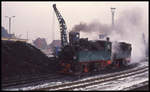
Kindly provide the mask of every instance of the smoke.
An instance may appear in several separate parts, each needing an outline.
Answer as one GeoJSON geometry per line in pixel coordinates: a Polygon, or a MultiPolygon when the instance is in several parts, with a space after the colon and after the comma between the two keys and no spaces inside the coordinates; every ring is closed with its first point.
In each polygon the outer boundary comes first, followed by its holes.
{"type": "MultiPolygon", "coordinates": [[[[83,22],[79,24],[74,26],[72,29],[72,31],[88,33],[90,36],[93,32],[95,35],[95,36],[99,36],[100,33],[104,34],[108,34],[106,35],[111,38],[109,39],[113,42],[117,41],[118,42],[126,42],[132,44],[132,49],[131,58],[132,62],[138,62],[144,58],[145,56],[146,47],[148,47],[149,46],[145,46],[144,41],[142,37],[142,34],[145,34],[145,36],[148,32],[147,25],[143,19],[144,18],[142,9],[140,8],[132,8],[132,9],[124,11],[123,10],[119,17],[117,21],[116,20],[115,25],[112,29],[111,25],[109,25],[103,24],[97,21],[92,22],[88,24],[83,22]]],[[[148,36],[146,36],[146,42],[148,42],[148,36]]],[[[115,46],[114,44],[113,46],[115,46]]]]}
{"type": "Polygon", "coordinates": [[[72,29],[72,31],[81,32],[89,33],[96,32],[107,33],[107,34],[111,31],[111,27],[109,25],[103,24],[97,21],[96,21],[89,23],[89,24],[82,22],[79,24],[75,25],[72,29]]]}

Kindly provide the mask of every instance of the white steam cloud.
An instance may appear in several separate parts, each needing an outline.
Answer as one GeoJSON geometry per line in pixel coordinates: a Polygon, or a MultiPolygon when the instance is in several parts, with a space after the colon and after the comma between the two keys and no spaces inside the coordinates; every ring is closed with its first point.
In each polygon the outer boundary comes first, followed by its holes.
{"type": "Polygon", "coordinates": [[[143,14],[141,9],[133,8],[134,9],[127,10],[122,12],[119,18],[116,22],[114,28],[112,29],[111,25],[106,25],[99,22],[93,22],[88,24],[84,23],[79,23],[81,24],[75,25],[72,29],[72,31],[84,32],[86,34],[90,34],[91,37],[93,37],[93,40],[97,39],[100,33],[107,34],[108,37],[110,37],[110,41],[115,42],[113,41],[122,42],[126,42],[132,44],[132,49],[131,58],[132,62],[138,62],[144,58],[145,56],[146,51],[148,46],[148,27],[146,23],[143,18],[143,14]],[[144,40],[143,35],[144,33],[145,38],[144,40]],[[144,41],[145,39],[146,43],[145,45],[144,41]],[[92,34],[93,32],[95,35],[95,36],[92,34]]]}
{"type": "MultiPolygon", "coordinates": [[[[146,34],[146,31],[149,31],[144,29],[146,28],[145,27],[146,23],[143,22],[142,10],[138,9],[131,9],[127,11],[123,11],[123,12],[118,21],[115,25],[114,31],[113,29],[112,32],[109,36],[109,38],[110,36],[112,41],[122,41],[131,43],[132,45],[131,61],[134,62],[138,62],[142,60],[146,55],[146,46],[144,45],[149,45],[144,43],[143,34],[147,35],[146,34]]],[[[148,42],[148,35],[146,39],[145,37],[146,42],[148,42]]]]}

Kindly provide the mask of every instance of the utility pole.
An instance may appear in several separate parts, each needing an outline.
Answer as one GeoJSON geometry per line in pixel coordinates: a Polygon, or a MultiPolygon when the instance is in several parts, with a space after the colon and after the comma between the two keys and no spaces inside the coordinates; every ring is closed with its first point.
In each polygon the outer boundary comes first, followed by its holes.
{"type": "Polygon", "coordinates": [[[6,16],[5,17],[9,19],[9,34],[11,34],[11,18],[14,18],[16,16],[10,16],[12,17],[6,16]]]}
{"type": "Polygon", "coordinates": [[[114,28],[114,17],[115,9],[117,8],[111,8],[112,16],[112,28],[114,28]]]}
{"type": "Polygon", "coordinates": [[[28,39],[28,31],[27,33],[27,41],[28,39]]]}

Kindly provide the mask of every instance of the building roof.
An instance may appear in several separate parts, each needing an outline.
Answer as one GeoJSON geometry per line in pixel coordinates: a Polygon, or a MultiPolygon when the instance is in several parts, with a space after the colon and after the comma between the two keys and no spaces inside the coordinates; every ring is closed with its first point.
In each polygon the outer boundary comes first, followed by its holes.
{"type": "Polygon", "coordinates": [[[61,47],[61,40],[53,40],[49,45],[48,47],[50,48],[58,46],[61,47]]]}

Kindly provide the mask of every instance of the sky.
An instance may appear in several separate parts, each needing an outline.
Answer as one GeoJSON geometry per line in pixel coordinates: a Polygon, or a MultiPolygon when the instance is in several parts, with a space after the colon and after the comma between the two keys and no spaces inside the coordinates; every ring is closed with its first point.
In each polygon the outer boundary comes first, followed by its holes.
{"type": "MultiPolygon", "coordinates": [[[[9,1],[5,2],[3,1],[1,5],[2,13],[1,19],[2,25],[2,26],[6,28],[7,30],[9,27],[8,23],[9,25],[8,18],[4,17],[6,16],[15,16],[15,18],[12,18],[12,22],[11,20],[12,25],[11,29],[11,33],[13,33],[18,37],[26,39],[27,37],[27,32],[28,34],[28,38],[30,43],[38,37],[45,38],[48,44],[52,42],[52,40],[60,39],[60,35],[59,24],[53,9],[52,4],[56,4],[57,9],[58,9],[65,20],[67,27],[67,32],[69,32],[73,27],[81,22],[90,23],[94,21],[98,21],[104,24],[111,25],[111,19],[112,17],[110,7],[115,7],[116,8],[115,13],[115,22],[117,22],[123,11],[127,11],[134,8],[137,9],[141,8],[140,9],[142,10],[141,14],[143,15],[143,21],[144,22],[148,30],[148,2],[108,2],[110,1],[104,2],[77,2],[66,2],[68,1],[61,2],[43,1],[45,2],[39,1],[40,2],[34,1],[30,2],[18,1],[14,2],[9,1]]],[[[85,35],[81,35],[81,37],[86,37],[84,36],[90,37],[90,35],[84,34],[85,35]]]]}

